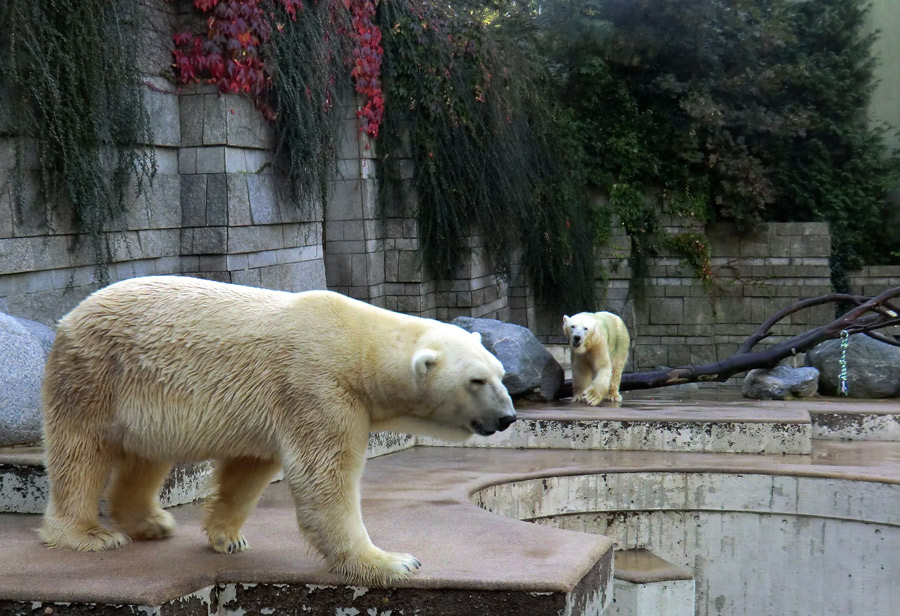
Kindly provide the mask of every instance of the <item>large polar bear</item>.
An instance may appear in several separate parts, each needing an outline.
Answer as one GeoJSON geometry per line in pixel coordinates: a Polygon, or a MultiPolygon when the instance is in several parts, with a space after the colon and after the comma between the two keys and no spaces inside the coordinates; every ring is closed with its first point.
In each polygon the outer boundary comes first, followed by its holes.
{"type": "Polygon", "coordinates": [[[572,358],[573,392],[573,402],[584,402],[596,406],[605,400],[619,402],[623,399],[618,391],[623,371],[627,359],[630,343],[628,331],[621,318],[611,312],[598,312],[594,313],[582,312],[571,317],[564,316],[563,329],[570,345],[572,358]]]}
{"type": "Polygon", "coordinates": [[[412,555],[384,552],[371,543],[360,514],[360,483],[369,431],[397,430],[463,440],[474,434],[488,435],[509,426],[516,418],[510,397],[501,382],[504,371],[500,362],[483,347],[478,336],[439,321],[398,314],[324,290],[293,294],[173,276],[128,279],[94,293],[61,320],[47,366],[43,390],[47,465],[52,492],[40,534],[48,546],[93,551],[119,547],[134,539],[164,538],[173,532],[173,517],[159,507],[158,492],[174,461],[216,459],[215,489],[204,523],[212,549],[226,554],[248,548],[240,529],[269,482],[281,466],[292,493],[301,530],[326,559],[328,567],[359,583],[384,584],[404,578],[421,565],[412,555]],[[102,527],[98,520],[98,502],[111,470],[107,500],[116,531],[102,527]]]}

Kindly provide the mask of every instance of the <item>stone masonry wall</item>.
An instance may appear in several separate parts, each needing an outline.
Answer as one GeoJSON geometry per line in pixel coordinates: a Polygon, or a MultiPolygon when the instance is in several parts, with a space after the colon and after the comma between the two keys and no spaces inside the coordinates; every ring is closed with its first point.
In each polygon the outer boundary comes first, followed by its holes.
{"type": "MultiPolygon", "coordinates": [[[[382,219],[376,208],[377,189],[372,144],[359,131],[354,104],[343,107],[338,167],[326,203],[304,210],[292,204],[284,180],[274,172],[271,129],[247,97],[220,94],[211,86],[174,87],[170,78],[172,34],[198,18],[189,0],[167,3],[143,0],[144,28],[137,34],[146,105],[152,120],[157,173],[155,180],[141,195],[127,198],[127,213],[104,235],[111,253],[110,282],[141,275],[178,274],[291,291],[329,288],[383,307],[418,315],[446,319],[460,315],[508,317],[506,284],[493,275],[479,238],[471,239],[472,255],[453,280],[439,282],[422,270],[414,200],[393,217],[382,219]]],[[[49,204],[36,199],[38,166],[33,153],[28,156],[24,205],[18,207],[13,177],[15,140],[0,136],[0,311],[52,324],[100,284],[89,241],[77,234],[72,210],[64,204],[49,204]]],[[[15,125],[0,110],[0,134],[11,134],[15,125]]]]}
{"type": "MultiPolygon", "coordinates": [[[[657,367],[714,362],[730,356],[759,324],[782,308],[801,299],[830,293],[829,267],[830,239],[827,225],[822,223],[782,223],[768,225],[756,235],[741,237],[725,225],[710,230],[712,263],[717,285],[711,294],[694,276],[692,269],[674,255],[664,253],[650,260],[643,298],[636,301],[630,285],[629,244],[627,236],[620,230],[613,236],[611,250],[598,256],[598,263],[607,271],[607,279],[597,281],[599,305],[591,307],[572,306],[567,314],[588,310],[608,310],[621,315],[628,325],[634,345],[627,370],[644,371],[657,367]]],[[[533,304],[526,295],[520,299],[531,308],[520,312],[545,342],[562,343],[561,314],[549,314],[533,304]]],[[[790,316],[779,326],[772,341],[796,334],[832,320],[833,308],[824,306],[790,316]]],[[[682,230],[674,219],[666,225],[672,233],[682,230]]]]}
{"type": "MultiPolygon", "coordinates": [[[[377,182],[373,145],[359,130],[352,101],[343,108],[340,159],[327,202],[304,210],[293,206],[273,166],[270,128],[246,97],[220,95],[210,86],[176,89],[168,78],[172,35],[192,11],[189,0],[169,4],[145,0],[146,26],[139,35],[145,99],[154,126],[157,177],[145,193],[129,198],[127,212],[105,236],[113,259],[108,271],[111,281],[147,274],[181,274],[292,291],[326,287],[392,310],[445,320],[463,316],[499,318],[528,326],[546,343],[561,343],[561,315],[538,307],[522,273],[514,267],[507,281],[495,275],[485,250],[483,237],[470,237],[470,253],[452,280],[438,281],[422,267],[415,195],[405,204],[392,204],[383,217],[377,206],[377,182]]],[[[771,224],[754,236],[740,238],[726,226],[709,230],[717,284],[712,297],[677,256],[663,254],[652,260],[640,301],[630,286],[627,237],[621,232],[614,237],[612,250],[596,256],[608,275],[596,282],[600,299],[597,306],[570,306],[565,312],[606,309],[623,315],[635,341],[629,370],[714,361],[729,356],[760,322],[792,302],[829,292],[830,235],[824,223],[771,224]]],[[[89,242],[76,233],[71,207],[35,200],[38,168],[34,151],[26,145],[25,206],[18,206],[12,173],[16,141],[0,136],[0,311],[52,324],[99,285],[89,242]]],[[[853,291],[871,295],[900,284],[900,267],[872,267],[850,275],[853,291]]],[[[776,333],[786,337],[831,320],[832,308],[824,307],[789,317],[776,333]]],[[[13,119],[4,114],[0,86],[0,135],[10,135],[13,119]]],[[[673,219],[668,224],[676,232],[680,223],[673,219]]],[[[411,160],[406,180],[412,182],[411,160]]]]}
{"type": "MultiPolygon", "coordinates": [[[[157,175],[143,194],[127,198],[127,213],[104,235],[112,258],[108,273],[111,282],[141,275],[181,274],[292,291],[326,287],[322,234],[322,205],[304,213],[285,198],[281,179],[273,172],[270,129],[248,98],[230,95],[221,96],[210,86],[175,88],[166,76],[170,69],[172,39],[191,3],[161,3],[148,0],[142,4],[146,16],[138,37],[140,67],[145,79],[144,97],[153,127],[157,175]]],[[[72,212],[66,203],[49,205],[36,198],[37,166],[33,153],[26,158],[25,201],[19,208],[12,173],[16,143],[12,138],[0,138],[0,311],[52,324],[100,284],[89,242],[77,234],[72,212]]],[[[0,134],[9,133],[10,118],[0,118],[0,134]]]]}
{"type": "MultiPolygon", "coordinates": [[[[506,282],[495,276],[486,255],[483,238],[474,236],[469,239],[470,254],[451,280],[437,280],[424,269],[420,250],[417,211],[418,205],[413,192],[405,204],[390,204],[383,216],[377,204],[377,175],[373,143],[356,129],[355,112],[345,117],[337,181],[325,211],[325,260],[328,288],[388,309],[425,317],[449,320],[457,316],[485,317],[506,320],[509,314],[506,282]]],[[[412,161],[406,159],[404,182],[412,183],[412,161]]]]}

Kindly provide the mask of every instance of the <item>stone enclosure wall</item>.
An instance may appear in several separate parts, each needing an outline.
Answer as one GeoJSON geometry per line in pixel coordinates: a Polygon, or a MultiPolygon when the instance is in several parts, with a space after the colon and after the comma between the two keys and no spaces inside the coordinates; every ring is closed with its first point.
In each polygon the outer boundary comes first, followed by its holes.
{"type": "MultiPolygon", "coordinates": [[[[459,316],[500,318],[530,327],[546,343],[561,342],[561,315],[537,306],[522,273],[514,268],[507,281],[494,276],[481,237],[470,238],[471,253],[452,281],[438,281],[421,266],[415,199],[383,218],[378,210],[374,147],[358,129],[354,104],[343,107],[340,159],[326,202],[300,209],[292,203],[272,164],[272,138],[269,126],[247,98],[219,94],[209,87],[176,88],[166,76],[171,62],[171,37],[191,9],[189,0],[169,3],[146,0],[147,27],[139,33],[146,102],[153,121],[157,177],[147,191],[129,199],[127,212],[105,236],[112,256],[110,281],[151,274],[179,274],[292,291],[329,288],[392,310],[446,320],[459,316]]],[[[608,277],[597,281],[599,305],[567,307],[567,313],[604,309],[623,314],[635,342],[629,369],[708,362],[728,356],[761,321],[793,301],[829,292],[830,238],[825,224],[772,224],[755,236],[740,238],[724,227],[712,230],[713,263],[718,283],[712,297],[676,257],[664,254],[652,261],[642,297],[631,288],[627,237],[615,235],[613,250],[596,256],[608,277]]],[[[25,200],[19,205],[12,173],[18,141],[8,136],[15,128],[0,98],[0,311],[51,325],[100,284],[89,242],[78,234],[67,203],[46,203],[36,198],[37,163],[26,142],[25,200]]],[[[850,276],[854,291],[869,294],[900,284],[900,268],[871,267],[850,276]]],[[[792,316],[778,334],[790,335],[830,320],[832,312],[828,307],[792,316]]]]}

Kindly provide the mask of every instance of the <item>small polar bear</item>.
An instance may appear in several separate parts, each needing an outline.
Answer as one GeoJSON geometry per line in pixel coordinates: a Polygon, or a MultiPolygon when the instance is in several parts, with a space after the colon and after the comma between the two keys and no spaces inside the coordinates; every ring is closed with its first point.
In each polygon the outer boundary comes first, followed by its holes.
{"type": "Polygon", "coordinates": [[[629,335],[625,325],[621,318],[609,312],[600,312],[592,313],[582,312],[571,317],[564,316],[563,329],[569,343],[572,356],[573,402],[584,402],[596,406],[605,400],[619,403],[622,399],[619,390],[623,370],[627,359],[630,343],[629,335]]]}
{"type": "Polygon", "coordinates": [[[352,583],[384,585],[406,577],[421,565],[411,554],[384,552],[372,543],[363,524],[360,505],[360,483],[370,431],[396,430],[459,440],[506,429],[517,417],[502,381],[503,365],[481,345],[480,336],[438,321],[399,314],[327,291],[288,293],[173,276],[129,279],[93,293],[60,321],[46,369],[43,392],[47,465],[51,495],[40,534],[47,546],[89,551],[117,548],[134,539],[159,539],[173,534],[174,518],[160,507],[157,493],[174,462],[215,459],[214,494],[209,501],[204,528],[213,550],[227,554],[249,548],[240,529],[273,476],[282,468],[294,500],[299,527],[323,556],[329,569],[346,575],[352,583]],[[115,530],[99,525],[98,502],[108,480],[107,501],[115,530]]]}

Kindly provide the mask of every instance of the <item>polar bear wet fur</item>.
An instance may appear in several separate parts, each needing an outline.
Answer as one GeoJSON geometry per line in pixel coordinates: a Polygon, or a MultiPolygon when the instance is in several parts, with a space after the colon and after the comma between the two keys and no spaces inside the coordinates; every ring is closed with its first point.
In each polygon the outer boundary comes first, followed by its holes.
{"type": "Polygon", "coordinates": [[[327,291],[287,293],[172,276],[127,279],[92,294],[61,320],[47,366],[43,392],[46,455],[51,494],[40,535],[48,546],[93,551],[119,547],[134,539],[158,539],[172,534],[173,516],[161,509],[157,496],[173,462],[215,459],[214,489],[203,526],[213,549],[226,554],[248,548],[240,529],[274,474],[282,467],[294,500],[299,527],[331,568],[357,583],[384,584],[403,578],[420,566],[413,555],[383,551],[372,544],[363,523],[360,506],[360,480],[370,431],[392,430],[460,440],[505,429],[516,419],[512,402],[502,383],[503,365],[482,346],[479,336],[438,321],[394,313],[327,291]],[[115,530],[99,525],[98,501],[108,480],[106,496],[115,530]]]}
{"type": "Polygon", "coordinates": [[[570,346],[572,358],[573,402],[584,402],[596,406],[605,401],[621,402],[619,387],[629,350],[630,340],[627,329],[621,318],[611,312],[600,312],[592,313],[582,312],[571,317],[564,316],[563,329],[570,346]]]}

